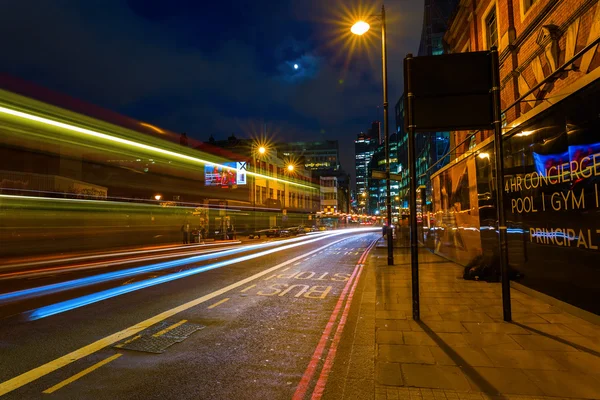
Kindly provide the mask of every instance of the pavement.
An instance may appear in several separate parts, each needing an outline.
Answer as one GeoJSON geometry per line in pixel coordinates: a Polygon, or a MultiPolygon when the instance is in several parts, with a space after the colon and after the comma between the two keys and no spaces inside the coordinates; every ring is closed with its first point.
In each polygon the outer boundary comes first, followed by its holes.
{"type": "Polygon", "coordinates": [[[528,294],[511,288],[513,322],[503,322],[500,283],[469,281],[462,279],[463,267],[424,249],[420,249],[420,287],[421,321],[412,320],[410,248],[394,248],[395,266],[388,266],[386,244],[381,239],[367,259],[357,301],[353,306],[355,321],[345,333],[346,346],[350,349],[348,358],[339,360],[338,370],[345,370],[344,388],[327,392],[325,398],[362,399],[413,399],[420,400],[457,399],[600,399],[600,326],[581,319],[528,294]]]}

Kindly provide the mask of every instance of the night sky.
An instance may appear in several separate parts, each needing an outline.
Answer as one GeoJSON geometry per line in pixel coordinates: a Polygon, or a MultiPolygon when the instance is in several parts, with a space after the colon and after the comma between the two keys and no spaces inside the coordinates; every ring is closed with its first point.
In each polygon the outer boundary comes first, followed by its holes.
{"type": "MultiPolygon", "coordinates": [[[[0,17],[0,35],[3,39],[0,54],[0,69],[9,74],[141,120],[205,141],[212,135],[219,140],[233,133],[239,137],[255,137],[265,125],[271,139],[289,141],[339,139],[343,168],[353,174],[353,141],[359,131],[366,131],[372,120],[382,120],[380,42],[376,26],[362,38],[349,34],[352,16],[379,13],[380,3],[343,0],[268,0],[236,1],[177,0],[4,0],[0,17]]],[[[385,2],[388,15],[388,60],[390,91],[390,133],[395,130],[394,107],[402,91],[402,59],[409,52],[417,53],[422,21],[423,0],[390,0],[385,2]]]]}

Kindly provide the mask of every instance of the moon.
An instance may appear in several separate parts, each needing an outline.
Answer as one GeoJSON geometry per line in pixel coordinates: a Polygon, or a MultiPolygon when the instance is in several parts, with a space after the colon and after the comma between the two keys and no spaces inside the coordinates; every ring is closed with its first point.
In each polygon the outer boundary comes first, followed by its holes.
{"type": "Polygon", "coordinates": [[[299,67],[299,65],[298,64],[294,64],[294,66],[293,66],[296,71],[299,67]]]}

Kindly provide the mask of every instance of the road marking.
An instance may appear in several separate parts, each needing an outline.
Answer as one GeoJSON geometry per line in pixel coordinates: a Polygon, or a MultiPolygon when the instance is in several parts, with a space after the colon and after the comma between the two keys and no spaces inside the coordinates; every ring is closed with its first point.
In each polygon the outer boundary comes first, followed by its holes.
{"type": "Polygon", "coordinates": [[[163,312],[134,325],[89,344],[81,348],[33,369],[19,375],[0,384],[0,396],[15,390],[75,361],[88,356],[102,349],[131,336],[135,335],[153,325],[186,310],[224,294],[259,278],[291,264],[307,256],[352,237],[346,237],[333,242],[307,253],[301,255],[220,289],[171,309],[163,312]]]}
{"type": "Polygon", "coordinates": [[[300,265],[302,263],[300,262],[296,263],[295,262],[294,266],[300,265]]]}
{"type": "Polygon", "coordinates": [[[158,332],[154,334],[153,333],[153,337],[159,337],[170,331],[187,322],[187,320],[182,320],[178,322],[158,332]]]}
{"type": "Polygon", "coordinates": [[[242,293],[247,291],[253,288],[254,287],[256,287],[256,284],[249,286],[239,292],[243,292],[242,293]]]}
{"type": "Polygon", "coordinates": [[[280,272],[282,272],[286,271],[290,269],[290,267],[288,267],[284,269],[280,272]]]}
{"type": "MultiPolygon", "coordinates": [[[[292,399],[295,400],[303,400],[311,382],[313,376],[321,360],[340,311],[343,312],[334,335],[334,341],[330,347],[327,358],[335,356],[335,352],[333,345],[337,346],[336,338],[341,335],[350,306],[352,297],[363,267],[363,262],[371,248],[368,248],[359,259],[351,276],[347,282],[338,300],[308,365],[297,387],[292,399]],[[343,310],[341,310],[345,300],[346,302],[343,310]]],[[[322,391],[321,387],[325,386],[327,379],[333,360],[331,359],[328,364],[325,364],[321,373],[318,381],[313,393],[313,398],[320,398],[322,391]],[[325,370],[326,366],[330,369],[325,370]]],[[[370,247],[374,247],[377,241],[374,241],[370,247]]]]}
{"type": "Polygon", "coordinates": [[[339,297],[333,311],[314,352],[308,365],[300,381],[292,398],[294,400],[303,400],[313,376],[316,371],[322,355],[325,350],[328,341],[340,311],[354,279],[356,278],[359,268],[357,265],[339,297]]]}
{"type": "Polygon", "coordinates": [[[268,280],[269,280],[276,277],[278,275],[272,275],[264,279],[265,281],[268,280]]]}
{"type": "Polygon", "coordinates": [[[42,392],[46,394],[50,394],[75,381],[86,375],[120,357],[122,354],[118,353],[105,359],[78,373],[67,379],[66,379],[42,392]]]}
{"type": "Polygon", "coordinates": [[[140,338],[143,335],[137,335],[132,338],[120,344],[114,347],[121,348],[126,345],[140,338]]]}
{"type": "Polygon", "coordinates": [[[215,308],[215,307],[219,306],[219,305],[224,303],[229,300],[229,298],[225,298],[207,307],[209,309],[215,308]]]}
{"type": "Polygon", "coordinates": [[[322,397],[329,375],[331,371],[344,328],[348,317],[354,294],[362,272],[364,268],[364,262],[368,254],[376,242],[373,243],[363,254],[359,259],[357,266],[360,268],[348,295],[344,309],[341,316],[326,358],[312,394],[311,400],[318,400],[322,397]]]}

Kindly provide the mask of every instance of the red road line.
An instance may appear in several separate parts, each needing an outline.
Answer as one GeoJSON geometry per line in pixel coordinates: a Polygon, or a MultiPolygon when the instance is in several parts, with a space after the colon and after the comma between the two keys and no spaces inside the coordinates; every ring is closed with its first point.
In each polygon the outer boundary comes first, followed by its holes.
{"type": "MultiPolygon", "coordinates": [[[[360,258],[350,278],[344,288],[332,313],[324,331],[320,339],[311,359],[300,381],[293,396],[292,400],[302,400],[307,392],[309,385],[316,370],[321,357],[324,351],[334,326],[347,294],[354,282],[358,282],[358,276],[361,270],[362,264],[368,253],[376,242],[376,240],[368,247],[360,258]]],[[[346,310],[343,311],[347,314],[346,310]]]]}
{"type": "Polygon", "coordinates": [[[318,400],[322,397],[337,351],[338,346],[342,335],[352,302],[353,296],[361,275],[363,268],[362,264],[366,258],[366,256],[376,242],[367,248],[363,254],[364,256],[363,260],[356,266],[360,266],[356,279],[355,279],[349,294],[341,317],[324,364],[319,377],[316,383],[315,388],[311,397],[312,400],[318,400]]]}

